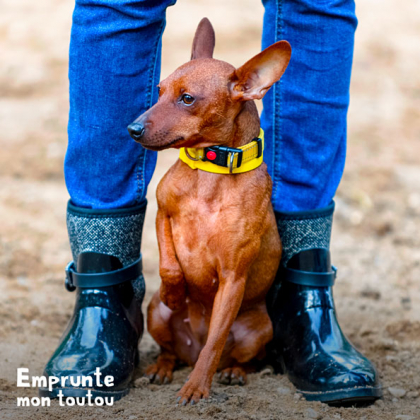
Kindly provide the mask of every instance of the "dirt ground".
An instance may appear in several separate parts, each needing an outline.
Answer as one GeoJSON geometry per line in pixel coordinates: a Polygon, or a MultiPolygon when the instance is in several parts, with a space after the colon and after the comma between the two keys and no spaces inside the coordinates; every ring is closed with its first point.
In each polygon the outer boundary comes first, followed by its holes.
{"type": "MultiPolygon", "coordinates": [[[[71,419],[75,418],[108,419],[299,419],[303,418],[336,419],[420,419],[420,71],[420,2],[414,0],[384,0],[364,0],[357,4],[359,27],[357,33],[349,124],[348,160],[344,177],[338,192],[332,248],[333,263],[340,268],[335,294],[341,325],[354,344],[376,363],[385,390],[383,400],[369,407],[334,408],[300,399],[286,377],[273,375],[268,371],[251,375],[246,387],[213,385],[211,400],[192,407],[175,407],[175,394],[186,378],[189,369],[176,372],[174,382],[167,386],[147,385],[141,380],[136,381],[129,396],[109,408],[64,408],[55,403],[49,408],[16,408],[16,396],[36,396],[36,391],[16,388],[16,368],[28,367],[32,375],[40,375],[45,363],[55,348],[73,308],[74,295],[65,291],[63,284],[64,267],[70,258],[65,222],[65,208],[68,197],[63,178],[62,165],[66,147],[66,128],[68,107],[67,54],[73,1],[69,0],[0,0],[0,360],[0,419],[71,419]],[[401,388],[400,397],[393,396],[388,388],[401,388]]],[[[188,59],[194,28],[201,17],[208,15],[214,24],[217,36],[216,57],[240,65],[259,50],[263,8],[258,0],[180,0],[178,5],[168,10],[168,26],[164,37],[163,76],[188,59]]],[[[154,192],[157,183],[177,155],[172,152],[160,153],[157,169],[149,190],[149,205],[143,241],[143,251],[147,289],[146,304],[159,285],[157,249],[154,228],[155,205],[154,192]]],[[[142,363],[135,378],[141,378],[144,368],[157,354],[157,347],[147,333],[140,344],[142,363]]]]}

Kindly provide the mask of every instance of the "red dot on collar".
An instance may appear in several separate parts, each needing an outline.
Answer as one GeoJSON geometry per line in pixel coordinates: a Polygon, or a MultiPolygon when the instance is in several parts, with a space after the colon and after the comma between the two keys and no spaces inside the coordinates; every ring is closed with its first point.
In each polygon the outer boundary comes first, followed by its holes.
{"type": "Polygon", "coordinates": [[[213,151],[208,151],[206,154],[207,159],[211,160],[215,160],[217,156],[215,152],[213,151]]]}

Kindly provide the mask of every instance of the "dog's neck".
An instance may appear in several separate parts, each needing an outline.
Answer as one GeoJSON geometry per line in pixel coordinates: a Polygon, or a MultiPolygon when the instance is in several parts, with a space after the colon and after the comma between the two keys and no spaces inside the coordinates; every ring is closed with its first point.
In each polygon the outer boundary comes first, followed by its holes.
{"type": "Polygon", "coordinates": [[[231,140],[227,146],[236,148],[242,146],[251,142],[253,138],[258,137],[260,128],[260,121],[257,108],[253,101],[247,101],[237,116],[234,122],[234,134],[231,140]]]}

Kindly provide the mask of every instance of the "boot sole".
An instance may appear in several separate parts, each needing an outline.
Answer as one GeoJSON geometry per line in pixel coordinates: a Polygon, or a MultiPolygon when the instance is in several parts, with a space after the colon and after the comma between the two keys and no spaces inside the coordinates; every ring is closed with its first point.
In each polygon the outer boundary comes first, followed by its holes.
{"type": "Polygon", "coordinates": [[[341,389],[329,391],[312,392],[304,391],[297,389],[297,392],[303,395],[306,400],[311,401],[318,401],[326,403],[330,405],[342,405],[365,404],[372,403],[376,400],[382,397],[382,387],[357,387],[352,389],[341,389]]]}
{"type": "Polygon", "coordinates": [[[90,391],[92,398],[99,397],[113,397],[115,402],[117,401],[125,396],[130,392],[129,388],[123,390],[115,391],[101,391],[92,389],[80,388],[55,388],[51,391],[47,388],[39,388],[39,397],[47,397],[51,399],[58,398],[58,393],[61,391],[64,397],[87,398],[87,392],[90,391]]]}
{"type": "MultiPolygon", "coordinates": [[[[342,406],[358,404],[370,404],[383,396],[382,390],[382,386],[375,387],[356,387],[351,389],[347,388],[328,391],[304,391],[297,388],[296,391],[301,394],[308,401],[319,401],[331,405],[342,406]]],[[[281,362],[273,360],[269,361],[277,374],[287,375],[285,367],[281,358],[281,362]]]]}
{"type": "MultiPolygon", "coordinates": [[[[129,394],[130,388],[125,389],[117,391],[103,391],[91,389],[81,388],[54,388],[50,392],[48,388],[39,388],[39,397],[47,397],[51,399],[58,398],[58,394],[61,390],[64,397],[86,398],[87,393],[90,389],[92,398],[99,397],[114,397],[114,401],[117,401],[129,394]]],[[[138,348],[137,348],[135,353],[134,366],[137,367],[140,363],[140,354],[138,348]]]]}

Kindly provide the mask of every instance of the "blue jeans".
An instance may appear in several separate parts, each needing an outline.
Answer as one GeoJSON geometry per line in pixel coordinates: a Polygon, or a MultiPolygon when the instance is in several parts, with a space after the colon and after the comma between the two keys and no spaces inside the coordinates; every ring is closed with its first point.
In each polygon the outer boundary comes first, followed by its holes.
{"type": "MultiPolygon", "coordinates": [[[[77,206],[98,209],[110,209],[133,206],[143,202],[156,164],[156,153],[144,149],[129,137],[126,126],[155,102],[160,74],[161,37],[164,29],[166,8],[174,4],[176,0],[76,0],[71,37],[69,70],[70,88],[69,142],[65,162],[65,179],[72,202],[77,206]]],[[[292,58],[284,76],[267,94],[263,101],[262,127],[265,131],[266,143],[264,158],[273,181],[273,204],[276,211],[298,211],[315,209],[327,206],[334,195],[344,168],[346,145],[346,121],[355,29],[357,25],[354,0],[263,0],[265,11],[262,43],[264,48],[281,39],[287,39],[292,46],[292,58]]]]}

